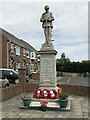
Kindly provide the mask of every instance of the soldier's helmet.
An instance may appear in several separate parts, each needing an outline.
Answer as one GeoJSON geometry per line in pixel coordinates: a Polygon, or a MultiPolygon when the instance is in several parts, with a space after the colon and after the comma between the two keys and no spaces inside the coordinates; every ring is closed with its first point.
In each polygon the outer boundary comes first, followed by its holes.
{"type": "Polygon", "coordinates": [[[49,6],[47,4],[44,8],[45,10],[49,9],[49,6]]]}

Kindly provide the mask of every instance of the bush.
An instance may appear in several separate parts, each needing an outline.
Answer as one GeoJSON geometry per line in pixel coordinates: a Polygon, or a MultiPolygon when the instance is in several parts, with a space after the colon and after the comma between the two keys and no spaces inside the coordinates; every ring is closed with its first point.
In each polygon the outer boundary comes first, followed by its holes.
{"type": "Polygon", "coordinates": [[[64,92],[63,92],[58,95],[59,99],[67,99],[69,96],[70,95],[64,92]]]}

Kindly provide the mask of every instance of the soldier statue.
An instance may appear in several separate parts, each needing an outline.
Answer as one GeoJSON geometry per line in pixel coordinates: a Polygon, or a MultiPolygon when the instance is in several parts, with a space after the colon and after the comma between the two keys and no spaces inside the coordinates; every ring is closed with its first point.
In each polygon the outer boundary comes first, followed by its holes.
{"type": "Polygon", "coordinates": [[[43,22],[42,27],[44,30],[45,38],[46,42],[44,43],[48,44],[51,43],[52,40],[51,39],[52,35],[51,34],[53,26],[52,21],[54,21],[54,18],[51,12],[49,12],[49,6],[47,4],[44,8],[46,12],[42,14],[40,21],[41,22],[43,22]]]}

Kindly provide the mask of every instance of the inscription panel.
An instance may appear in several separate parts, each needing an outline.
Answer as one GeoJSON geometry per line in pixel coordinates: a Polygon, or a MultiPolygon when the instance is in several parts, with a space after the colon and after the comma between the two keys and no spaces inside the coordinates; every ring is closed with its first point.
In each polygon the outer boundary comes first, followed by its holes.
{"type": "Polygon", "coordinates": [[[49,86],[53,84],[54,86],[55,84],[55,76],[56,78],[55,70],[56,66],[55,68],[56,63],[55,65],[55,59],[53,55],[53,57],[51,56],[46,56],[48,57],[47,59],[45,55],[45,58],[44,55],[42,58],[41,56],[40,66],[41,70],[40,71],[40,84],[45,84],[43,85],[48,86],[49,84],[49,86]]]}

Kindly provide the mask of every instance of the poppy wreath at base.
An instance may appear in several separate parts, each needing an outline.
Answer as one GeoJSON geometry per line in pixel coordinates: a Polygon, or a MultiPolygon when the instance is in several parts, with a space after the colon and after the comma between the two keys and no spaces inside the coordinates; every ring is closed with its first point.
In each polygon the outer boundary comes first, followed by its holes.
{"type": "Polygon", "coordinates": [[[58,94],[56,90],[52,89],[50,92],[49,97],[51,99],[56,99],[58,96],[58,94]]]}
{"type": "Polygon", "coordinates": [[[45,88],[42,92],[42,97],[45,98],[49,98],[50,92],[50,90],[46,89],[45,88]],[[46,92],[46,93],[45,94],[45,92],[46,92]]]}
{"type": "Polygon", "coordinates": [[[40,98],[38,99],[42,98],[46,99],[44,98],[51,99],[56,99],[58,96],[58,94],[62,93],[62,88],[60,88],[59,87],[58,92],[54,89],[48,90],[49,89],[44,89],[43,92],[40,88],[39,90],[39,86],[38,88],[35,88],[34,93],[34,98],[40,98]]]}
{"type": "Polygon", "coordinates": [[[42,96],[42,92],[41,89],[38,88],[40,87],[36,88],[35,87],[34,94],[34,98],[39,98],[39,100],[42,96]],[[39,96],[38,94],[39,91],[39,96]]]}
{"type": "Polygon", "coordinates": [[[59,88],[58,90],[58,94],[62,93],[62,88],[59,88]]]}

